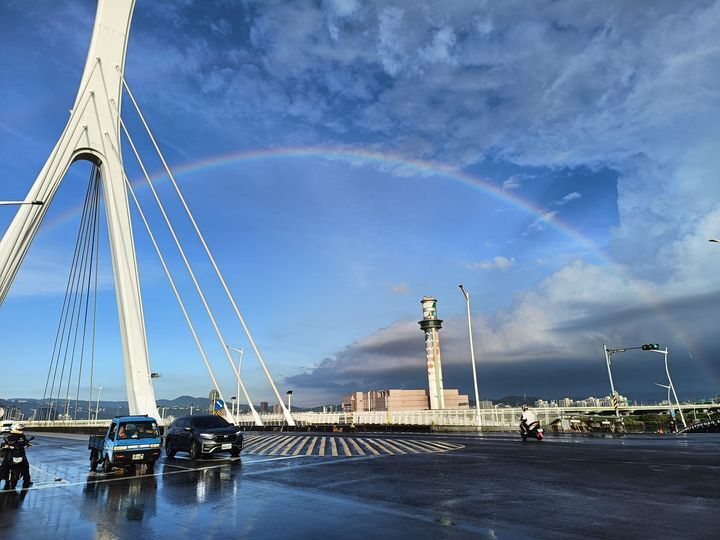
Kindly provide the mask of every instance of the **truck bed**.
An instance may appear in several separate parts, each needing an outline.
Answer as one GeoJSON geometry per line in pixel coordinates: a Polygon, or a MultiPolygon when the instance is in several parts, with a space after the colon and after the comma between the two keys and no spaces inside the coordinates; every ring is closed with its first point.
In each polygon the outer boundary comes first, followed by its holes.
{"type": "Polygon", "coordinates": [[[92,435],[89,437],[88,448],[89,450],[95,449],[100,451],[103,449],[105,437],[104,435],[92,435]]]}

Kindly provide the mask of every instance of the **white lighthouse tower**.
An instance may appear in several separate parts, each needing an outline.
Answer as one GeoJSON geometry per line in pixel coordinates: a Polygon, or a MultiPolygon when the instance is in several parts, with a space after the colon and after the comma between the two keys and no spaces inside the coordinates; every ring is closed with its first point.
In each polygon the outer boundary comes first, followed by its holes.
{"type": "Polygon", "coordinates": [[[419,321],[419,325],[425,334],[426,354],[429,388],[429,406],[431,410],[445,409],[439,334],[439,330],[441,329],[443,321],[437,318],[437,298],[425,296],[421,301],[423,312],[423,320],[419,321]]]}

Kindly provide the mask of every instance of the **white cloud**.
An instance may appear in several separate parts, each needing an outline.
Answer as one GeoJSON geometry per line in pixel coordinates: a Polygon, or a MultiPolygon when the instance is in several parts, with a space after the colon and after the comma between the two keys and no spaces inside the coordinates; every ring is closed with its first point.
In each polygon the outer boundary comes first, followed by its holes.
{"type": "Polygon", "coordinates": [[[560,199],[553,203],[558,206],[563,206],[571,201],[576,200],[582,198],[581,193],[577,192],[571,192],[564,196],[560,199]]]}
{"type": "Polygon", "coordinates": [[[406,283],[402,282],[404,283],[391,284],[390,289],[394,294],[403,295],[407,294],[409,291],[409,287],[406,283]]]}
{"type": "Polygon", "coordinates": [[[544,229],[547,222],[553,220],[558,213],[555,209],[551,211],[546,211],[538,218],[529,225],[525,234],[527,234],[530,232],[536,232],[544,229]]]}
{"type": "Polygon", "coordinates": [[[513,175],[504,181],[502,185],[502,190],[512,190],[520,188],[521,186],[520,182],[517,176],[513,175]]]}
{"type": "Polygon", "coordinates": [[[479,262],[467,263],[465,267],[472,269],[480,269],[487,270],[494,269],[505,270],[515,265],[515,258],[507,258],[503,256],[497,256],[492,259],[487,259],[479,262]]]}

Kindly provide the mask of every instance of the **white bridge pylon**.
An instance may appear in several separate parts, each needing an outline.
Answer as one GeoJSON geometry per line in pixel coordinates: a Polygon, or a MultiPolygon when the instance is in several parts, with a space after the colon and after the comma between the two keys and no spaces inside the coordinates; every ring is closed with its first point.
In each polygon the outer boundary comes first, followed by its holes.
{"type": "MultiPolygon", "coordinates": [[[[157,418],[158,414],[152,381],[136,257],[128,199],[128,183],[121,156],[121,133],[124,128],[120,114],[123,88],[129,89],[123,77],[129,31],[135,0],[99,0],[91,41],[78,92],[66,126],[24,201],[42,201],[41,205],[22,204],[0,243],[0,304],[4,301],[21,264],[56,192],[70,165],[77,160],[89,160],[99,168],[103,190],[123,352],[126,387],[130,414],[148,414],[157,418]]],[[[195,228],[281,405],[288,424],[295,425],[292,417],[285,406],[261,356],[213,258],[139,109],[137,109],[195,228]]],[[[168,271],[168,276],[205,361],[205,356],[183,304],[168,271]]],[[[256,424],[263,424],[242,384],[256,424]]],[[[208,369],[217,390],[217,383],[208,363],[208,369]]]]}

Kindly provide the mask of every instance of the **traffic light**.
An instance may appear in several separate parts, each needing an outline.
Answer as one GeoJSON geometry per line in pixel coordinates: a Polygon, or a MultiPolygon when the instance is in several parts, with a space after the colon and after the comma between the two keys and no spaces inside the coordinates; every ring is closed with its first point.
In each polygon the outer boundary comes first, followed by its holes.
{"type": "Polygon", "coordinates": [[[646,344],[642,345],[642,350],[646,350],[644,351],[651,350],[659,350],[659,344],[655,343],[651,343],[653,344],[646,344]]]}

